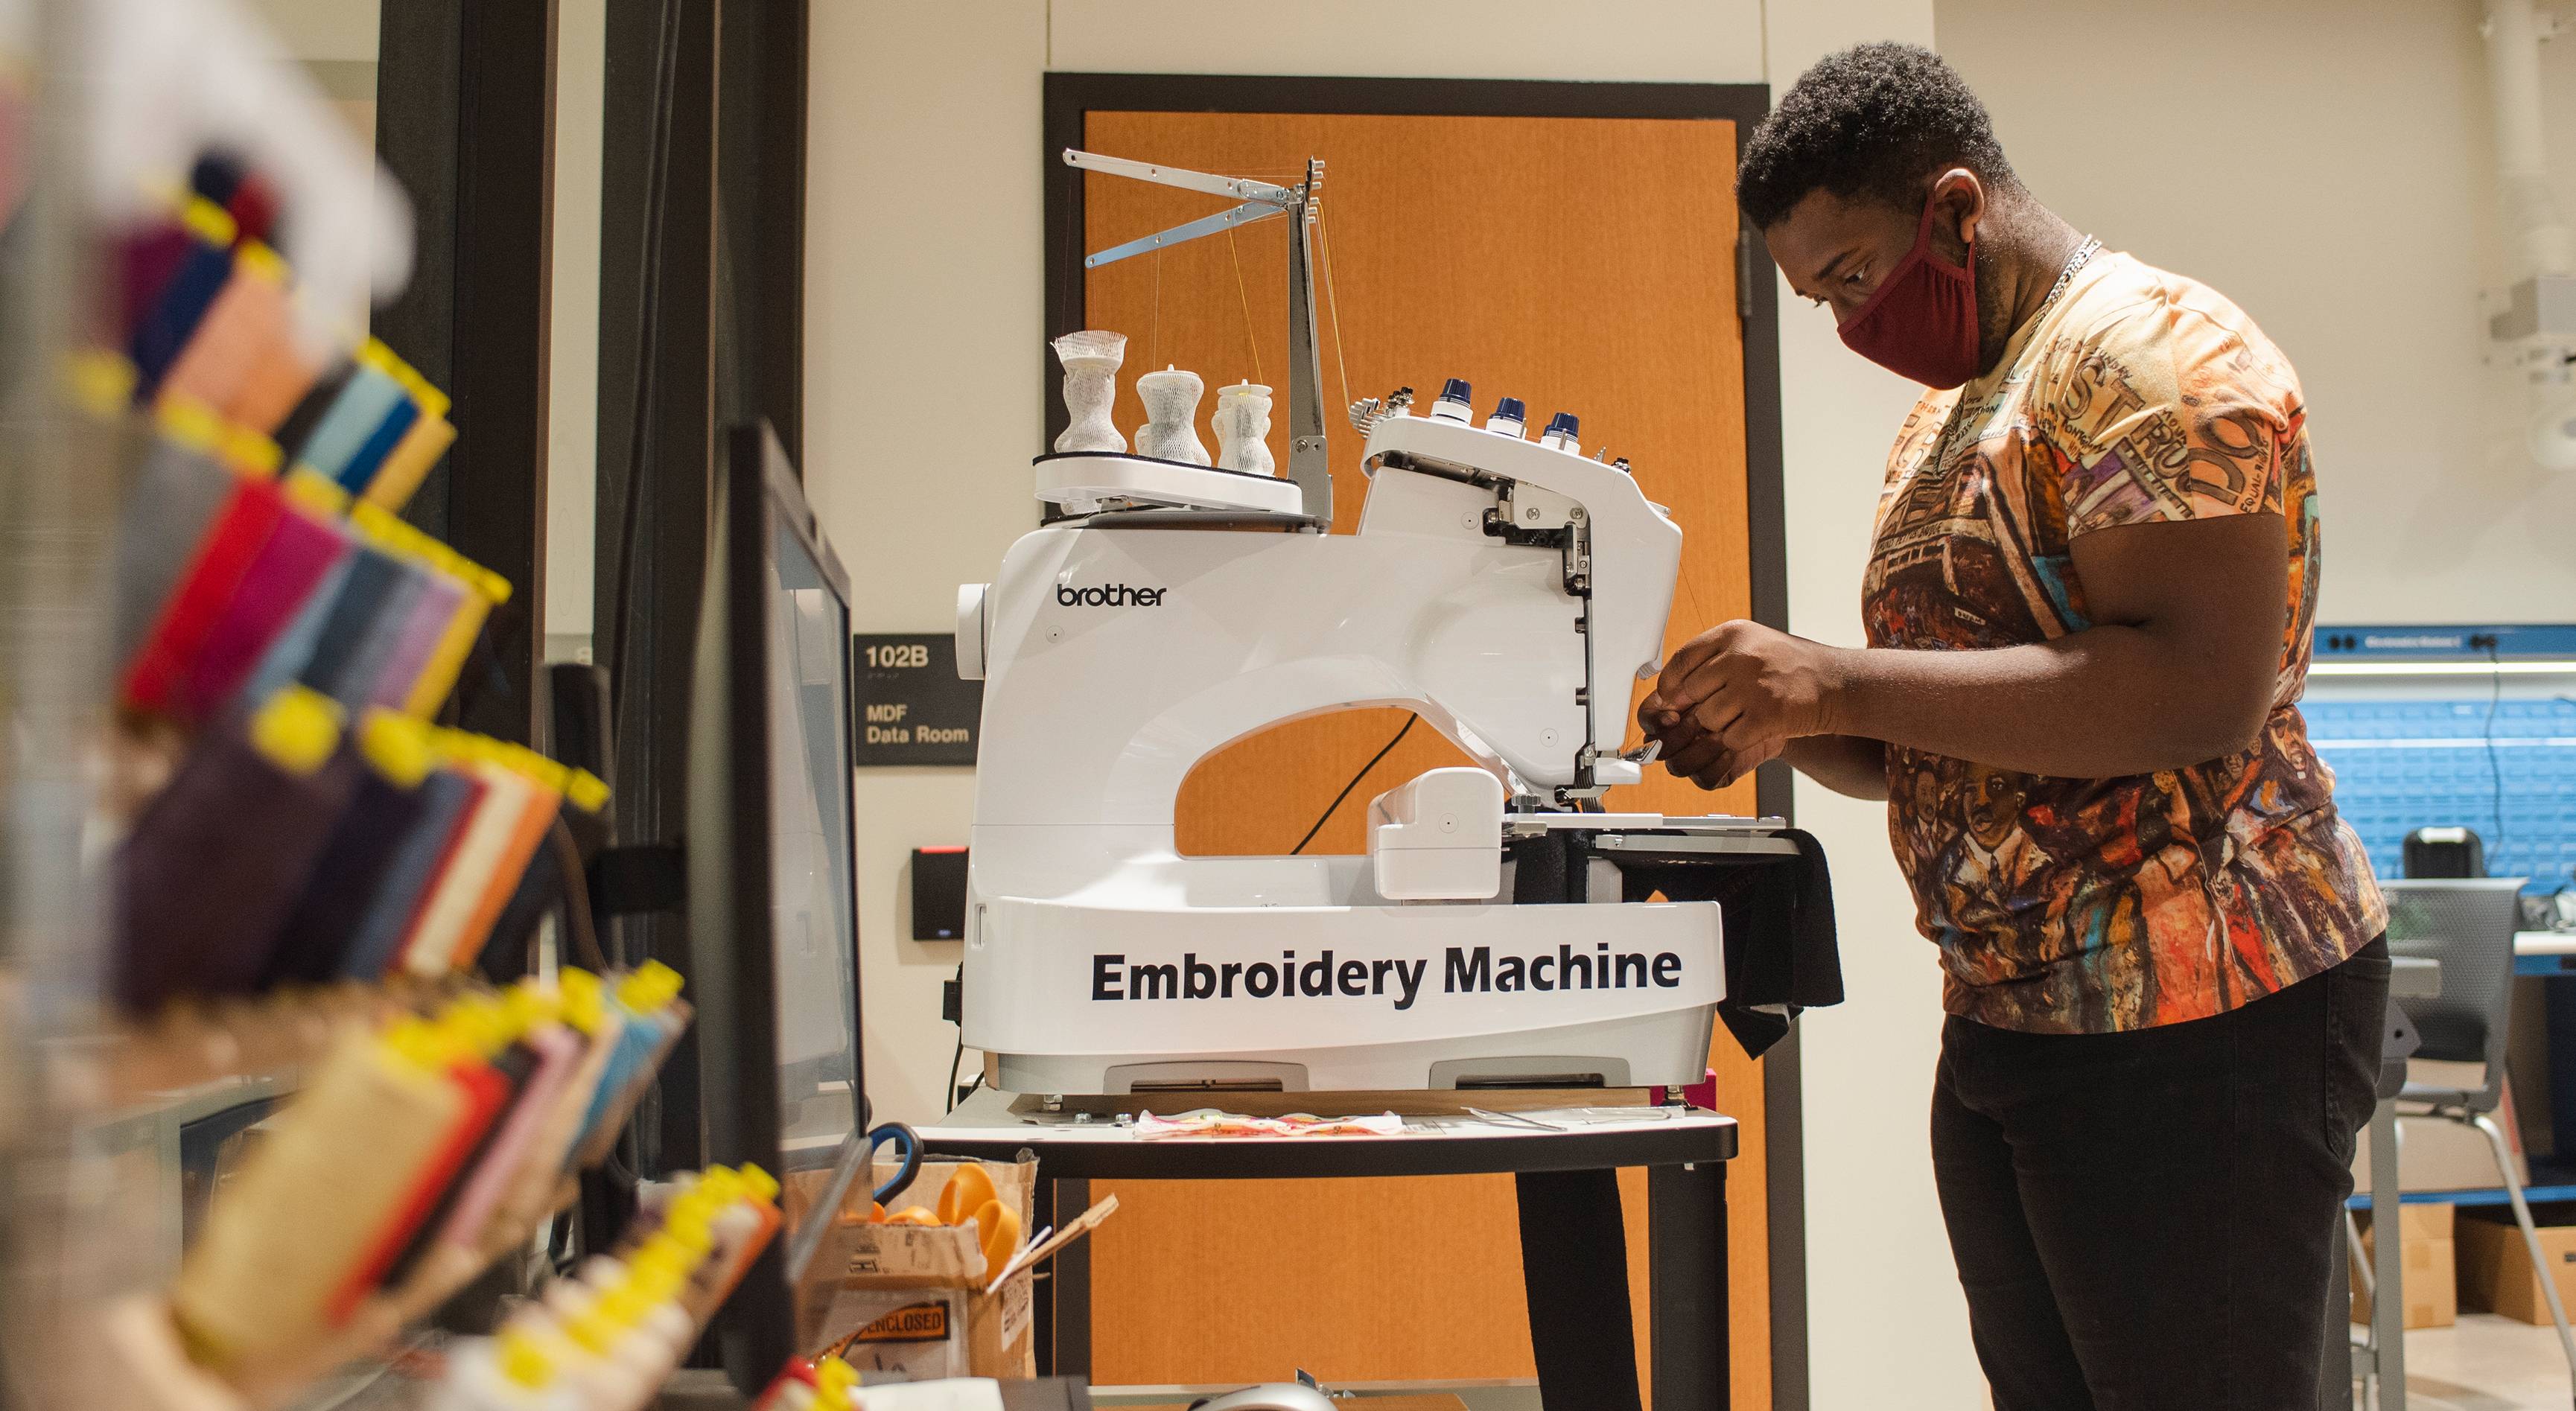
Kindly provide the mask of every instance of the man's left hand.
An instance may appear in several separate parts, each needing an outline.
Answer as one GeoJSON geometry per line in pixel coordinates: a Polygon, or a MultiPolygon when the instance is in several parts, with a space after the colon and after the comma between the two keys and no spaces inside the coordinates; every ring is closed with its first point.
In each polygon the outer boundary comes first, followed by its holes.
{"type": "Polygon", "coordinates": [[[1711,790],[1729,785],[1780,753],[1790,739],[1833,732],[1832,705],[1841,672],[1835,649],[1741,619],[1708,630],[1671,655],[1655,689],[1638,708],[1644,732],[1663,743],[1662,760],[1670,771],[1711,790]]]}

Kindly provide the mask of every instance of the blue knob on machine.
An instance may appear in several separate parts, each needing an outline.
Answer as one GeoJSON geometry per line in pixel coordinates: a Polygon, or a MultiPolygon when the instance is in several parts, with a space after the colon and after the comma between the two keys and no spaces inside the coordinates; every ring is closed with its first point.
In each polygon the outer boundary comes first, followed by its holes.
{"type": "Polygon", "coordinates": [[[1431,410],[1431,415],[1436,418],[1464,422],[1472,419],[1472,390],[1469,381],[1453,377],[1446,380],[1443,390],[1431,410]]]}
{"type": "Polygon", "coordinates": [[[1573,413],[1560,411],[1554,414],[1541,439],[1541,445],[1570,453],[1579,453],[1579,418],[1573,413]]]}
{"type": "Polygon", "coordinates": [[[1495,410],[1485,423],[1485,429],[1519,439],[1525,434],[1526,412],[1523,400],[1512,397],[1500,398],[1495,410]]]}

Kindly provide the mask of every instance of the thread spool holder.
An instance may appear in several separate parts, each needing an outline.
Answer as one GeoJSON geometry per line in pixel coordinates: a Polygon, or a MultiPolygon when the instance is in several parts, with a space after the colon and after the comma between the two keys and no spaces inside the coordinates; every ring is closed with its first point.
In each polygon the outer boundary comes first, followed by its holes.
{"type": "Polygon", "coordinates": [[[1198,172],[1065,148],[1061,159],[1069,167],[1236,199],[1236,206],[1085,256],[1086,270],[1276,217],[1292,218],[1288,248],[1288,423],[1290,442],[1288,478],[1300,488],[1305,515],[1330,524],[1333,495],[1321,391],[1319,351],[1314,334],[1315,307],[1310,230],[1319,208],[1324,162],[1312,156],[1307,160],[1304,179],[1292,186],[1198,172]]]}

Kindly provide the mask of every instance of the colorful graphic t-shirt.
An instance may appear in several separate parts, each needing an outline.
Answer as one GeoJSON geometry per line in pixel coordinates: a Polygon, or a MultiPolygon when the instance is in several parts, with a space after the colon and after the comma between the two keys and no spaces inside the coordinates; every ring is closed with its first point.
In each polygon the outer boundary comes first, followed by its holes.
{"type": "Polygon", "coordinates": [[[2311,748],[2300,712],[2320,565],[2318,512],[2300,387],[2288,362],[2241,310],[2206,286],[2103,251],[2015,338],[1992,373],[1957,390],[1928,392],[1908,418],[1892,451],[1862,597],[1867,639],[1875,647],[1935,650],[1990,648],[2049,640],[2090,625],[2069,546],[2083,534],[2123,525],[2233,514],[2282,514],[2290,552],[2288,617],[2273,706],[2260,740],[2244,752],[2175,771],[2103,780],[2037,776],[1893,746],[1888,751],[1891,841],[1916,897],[1920,929],[1941,946],[1948,1011],[1995,1027],[2036,1032],[2114,1032],[2208,1017],[2330,969],[2385,929],[2385,909],[2362,846],[2333,806],[2330,773],[2311,748]]]}

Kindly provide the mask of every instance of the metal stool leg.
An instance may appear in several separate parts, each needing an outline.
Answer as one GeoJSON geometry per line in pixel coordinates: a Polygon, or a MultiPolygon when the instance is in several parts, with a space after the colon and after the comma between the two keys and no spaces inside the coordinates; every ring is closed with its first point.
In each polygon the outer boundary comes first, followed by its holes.
{"type": "Polygon", "coordinates": [[[2343,1411],[2368,1408],[2373,1374],[2367,1322],[2356,1328],[2351,1314],[2357,1298],[2362,1307],[2373,1306],[2373,1272],[2370,1261],[2364,1257],[2358,1220],[2349,1205],[2342,1211],[2337,1275],[2332,1284],[2327,1311],[2326,1375],[2320,1381],[2320,1407],[2343,1411]]]}
{"type": "Polygon", "coordinates": [[[2402,1127],[2392,1101],[2382,1100],[2375,1109],[2371,1125],[2371,1206],[2374,1217],[2374,1296],[2371,1303],[2370,1346],[2372,1405],[2378,1411],[2403,1411],[2407,1403],[2403,1317],[2400,1217],[2402,1127]]]}
{"type": "Polygon", "coordinates": [[[2332,1242],[2334,1261],[2323,1311],[2323,1362],[2314,1411],[2355,1411],[2355,1389],[2362,1369],[2354,1354],[2350,1314],[2359,1295],[2352,1281],[2354,1261],[2350,1245],[2350,1221],[2337,1225],[2332,1242]]]}
{"type": "Polygon", "coordinates": [[[2487,1136],[2495,1155],[2516,1220],[2522,1232],[2534,1269],[2541,1271],[2540,1284],[2571,1372],[2571,1404],[2576,1404],[2576,1335],[2571,1335],[2568,1318],[2536,1232],[2535,1225],[2507,1143],[2499,1127],[2485,1113],[2471,1114],[2467,1119],[2487,1136]]]}

